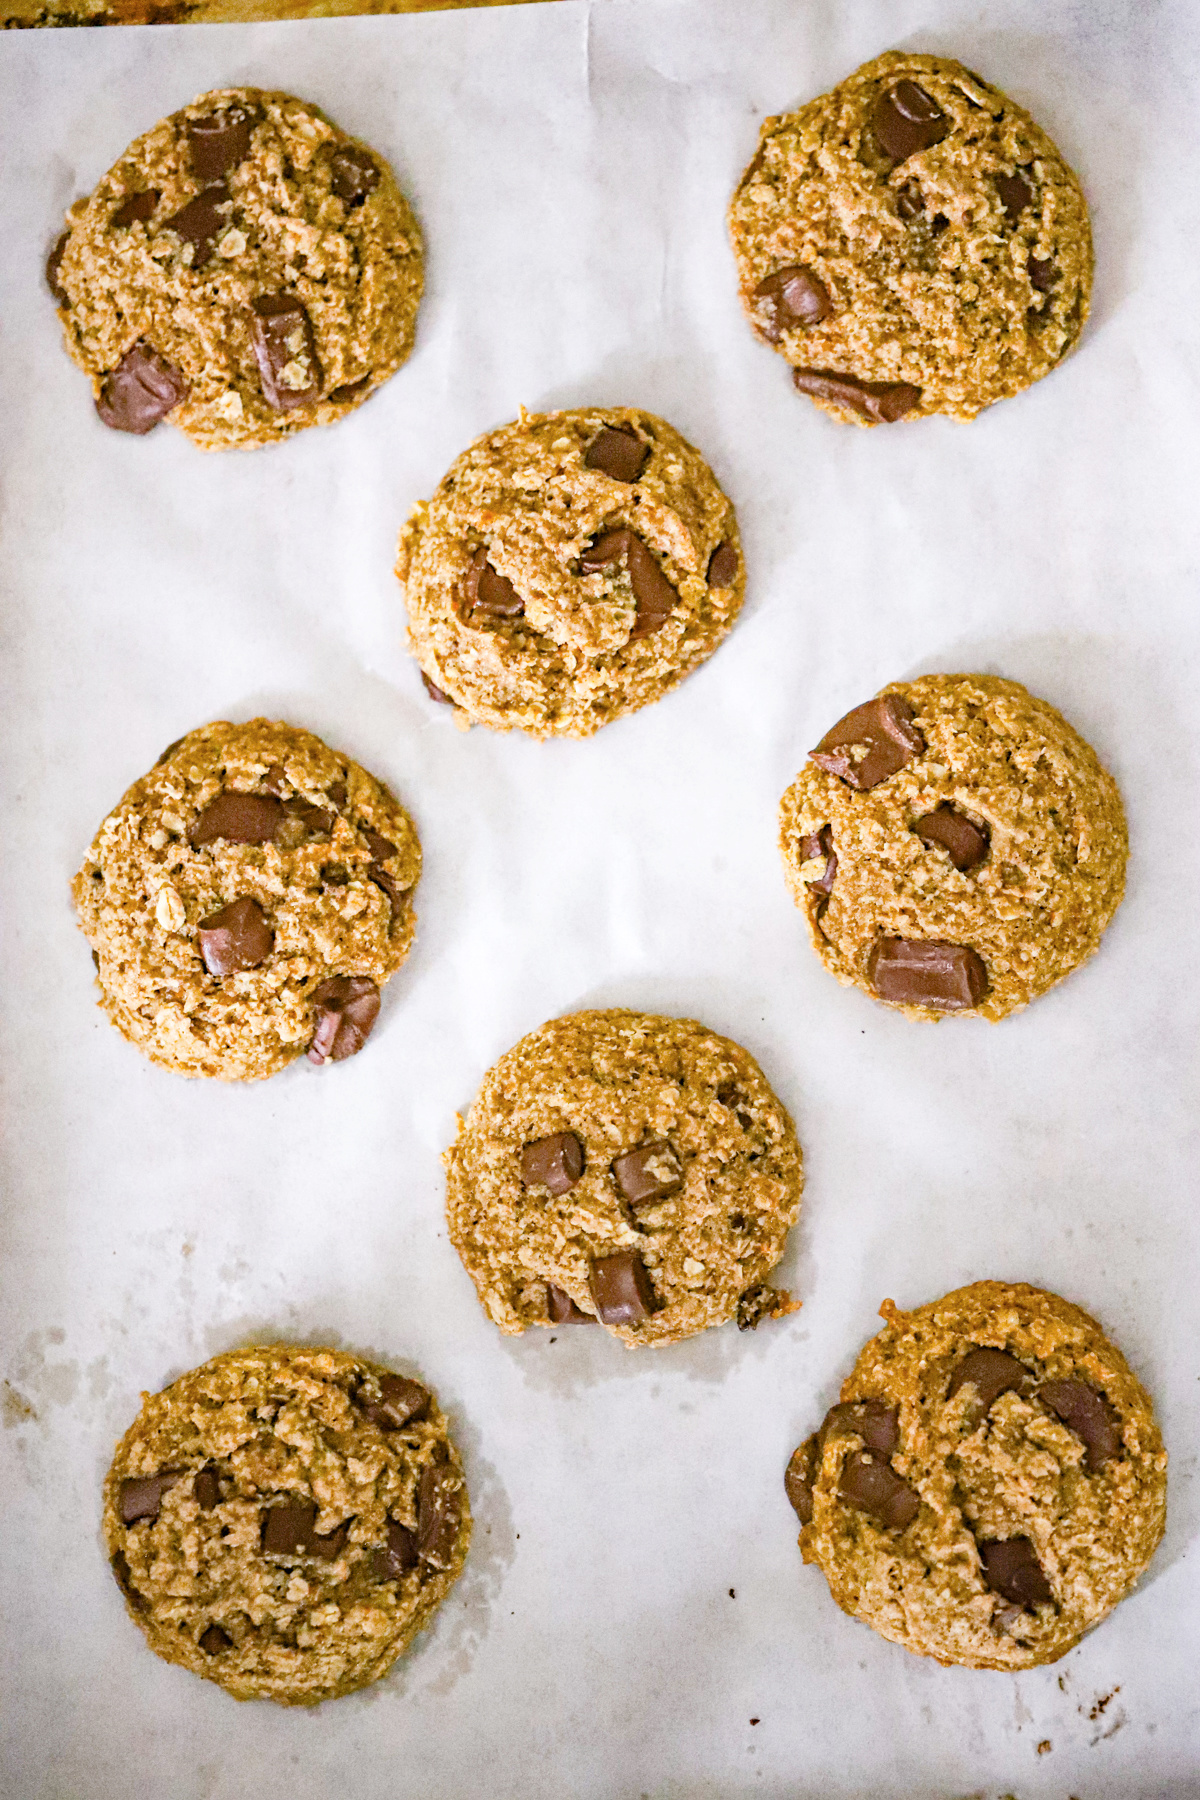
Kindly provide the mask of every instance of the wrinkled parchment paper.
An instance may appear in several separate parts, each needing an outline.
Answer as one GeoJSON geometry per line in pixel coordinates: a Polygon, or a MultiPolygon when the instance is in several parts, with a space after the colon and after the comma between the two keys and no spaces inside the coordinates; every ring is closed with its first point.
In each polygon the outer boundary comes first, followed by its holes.
{"type": "Polygon", "coordinates": [[[1189,6],[977,0],[645,0],[274,26],[13,34],[0,47],[0,408],[4,605],[3,1023],[4,1793],[13,1800],[413,1800],[840,1795],[1200,1795],[1196,1470],[1197,678],[1196,84],[1200,30],[1189,6]],[[911,1306],[985,1274],[1047,1284],[1099,1316],[1156,1397],[1172,1458],[1168,1536],[1139,1592],[1060,1665],[1012,1677],[921,1663],[840,1614],[799,1553],[780,1478],[789,1452],[830,1405],[885,1296],[911,1306]],[[424,1373],[455,1419],[478,1523],[468,1570],[433,1630],[383,1685],[308,1715],[242,1705],[148,1654],[102,1560],[98,1487],[142,1391],[238,1341],[273,1336],[349,1345],[424,1373]],[[1077,354],[1041,386],[975,421],[853,431],[814,412],[740,319],[723,212],[763,114],[796,105],[893,43],[959,55],[1032,109],[1083,175],[1099,247],[1094,315],[1077,354]],[[63,210],[152,122],[206,88],[246,81],[308,95],[391,158],[427,232],[429,282],[413,360],[359,415],[269,452],[206,457],[165,427],[143,441],[106,433],[64,352],[40,270],[63,210]],[[631,1354],[597,1332],[505,1340],[486,1322],[444,1233],[440,1156],[487,1066],[524,1032],[560,1011],[614,1002],[697,1016],[749,1046],[795,1115],[807,1155],[807,1203],[782,1271],[804,1310],[751,1336],[728,1329],[662,1352],[631,1354]],[[360,1059],[239,1089],[181,1081],[141,1061],[99,1014],[67,884],[99,819],[168,742],[202,721],[266,713],[307,725],[387,779],[415,814],[427,855],[417,944],[360,1059]],[[1095,962],[1020,1018],[922,1027],[882,1011],[821,972],[785,892],[774,843],[777,798],[822,730],[891,677],[972,668],[1015,676],[1065,710],[1120,779],[1133,836],[1128,897],[1095,962]],[[580,745],[458,733],[405,657],[392,559],[398,525],[472,437],[529,405],[648,405],[701,446],[738,507],[751,575],[744,618],[713,661],[664,702],[580,745]]]}

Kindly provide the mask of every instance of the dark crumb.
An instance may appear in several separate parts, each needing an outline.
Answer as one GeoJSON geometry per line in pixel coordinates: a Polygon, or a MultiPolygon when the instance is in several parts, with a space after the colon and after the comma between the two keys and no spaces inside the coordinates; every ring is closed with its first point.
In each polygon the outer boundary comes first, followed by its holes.
{"type": "Polygon", "coordinates": [[[745,1291],[738,1300],[736,1315],[739,1331],[754,1329],[765,1319],[785,1316],[799,1309],[799,1302],[795,1302],[786,1290],[777,1290],[764,1283],[760,1283],[745,1291]]]}
{"type": "Polygon", "coordinates": [[[552,1336],[549,1341],[552,1344],[557,1341],[556,1336],[552,1336]]]}
{"type": "Polygon", "coordinates": [[[734,1600],[736,1597],[735,1589],[732,1586],[728,1591],[729,1597],[734,1600]]]}
{"type": "Polygon", "coordinates": [[[751,1718],[749,1722],[751,1726],[756,1726],[760,1722],[760,1718],[754,1717],[756,1718],[751,1718]]]}
{"type": "Polygon", "coordinates": [[[1039,1742],[1037,1746],[1037,1754],[1040,1756],[1048,1753],[1052,1751],[1052,1744],[1051,1740],[1047,1739],[1039,1742]]]}
{"type": "MultiPolygon", "coordinates": [[[[1090,1721],[1095,1721],[1102,1717],[1113,1698],[1121,1691],[1119,1684],[1108,1693],[1098,1698],[1089,1711],[1087,1715],[1090,1721]]],[[[1077,1709],[1082,1712],[1083,1708],[1077,1709]]]]}

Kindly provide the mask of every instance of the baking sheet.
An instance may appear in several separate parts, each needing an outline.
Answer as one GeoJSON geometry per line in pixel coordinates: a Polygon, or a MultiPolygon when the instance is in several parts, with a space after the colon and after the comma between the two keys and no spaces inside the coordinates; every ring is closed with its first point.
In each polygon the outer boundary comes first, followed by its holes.
{"type": "Polygon", "coordinates": [[[7,1796],[277,1800],[602,1796],[1200,1795],[1196,1449],[1196,678],[1196,18],[1185,4],[837,0],[648,1],[239,28],[9,35],[0,48],[5,800],[2,873],[5,1604],[1,1786],[7,1796]],[[822,1417],[886,1296],[911,1306],[982,1275],[1037,1281],[1097,1313],[1155,1396],[1172,1458],[1168,1535],[1138,1593],[1062,1663],[1016,1676],[935,1668],[842,1616],[799,1555],[780,1476],[790,1450],[822,1417]],[[467,1571],[433,1629],[384,1684],[308,1715],[243,1705],[153,1658],[127,1620],[101,1554],[99,1482],[140,1394],[238,1341],[281,1336],[413,1361],[436,1387],[465,1451],[477,1531],[467,1571]],[[765,112],[798,104],[892,43],[960,55],[1032,109],[1083,175],[1098,239],[1096,307],[1079,353],[1036,389],[975,421],[855,432],[817,414],[741,322],[722,214],[765,112]],[[427,231],[429,283],[413,360],[358,416],[269,452],[206,458],[167,428],[142,441],[105,432],[61,347],[40,269],[65,204],[96,181],[133,136],[204,88],[247,81],[305,94],[391,157],[427,231]],[[489,1063],[548,1015],[614,1002],[697,1016],[751,1048],[797,1119],[809,1170],[805,1209],[782,1270],[804,1308],[785,1323],[634,1355],[595,1332],[505,1340],[486,1322],[444,1233],[440,1154],[489,1063]],[[168,742],[204,720],[265,712],[312,728],[386,778],[416,815],[426,854],[415,952],[390,987],[367,1055],[317,1076],[306,1064],[246,1089],[181,1081],[144,1063],[98,1013],[67,884],[99,819],[168,742]],[[1131,820],[1129,894],[1094,963],[1015,1020],[918,1027],[835,985],[816,964],[785,891],[774,844],[776,800],[823,728],[891,677],[974,668],[1015,676],[1065,710],[1118,776],[1131,820]],[[391,556],[400,521],[474,435],[529,408],[596,402],[650,406],[702,447],[738,507],[751,577],[744,618],[715,658],[666,701],[580,745],[458,733],[404,656],[391,556]]]}

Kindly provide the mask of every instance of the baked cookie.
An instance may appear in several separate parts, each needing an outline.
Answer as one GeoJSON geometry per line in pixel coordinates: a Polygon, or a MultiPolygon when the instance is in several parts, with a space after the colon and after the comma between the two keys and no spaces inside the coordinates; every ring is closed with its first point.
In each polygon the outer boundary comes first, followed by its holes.
{"type": "Polygon", "coordinates": [[[907,1314],[884,1301],[885,1329],[864,1348],[824,1423],[790,1458],[784,1485],[803,1526],[799,1539],[804,1561],[819,1565],[839,1606],[894,1642],[945,1664],[1015,1670],[1057,1660],[1114,1608],[1141,1576],[1164,1533],[1167,1459],[1149,1397],[1095,1321],[1073,1304],[1030,1286],[981,1280],[907,1314]]]}
{"type": "Polygon", "coordinates": [[[490,1070],[446,1159],[449,1234],[490,1318],[506,1333],[598,1320],[630,1347],[668,1344],[735,1317],[743,1330],[796,1309],[789,1295],[766,1284],[801,1208],[802,1162],[792,1122],[748,1052],[695,1022],[616,1009],[567,1015],[526,1036],[490,1070]]]}
{"type": "Polygon", "coordinates": [[[887,687],[873,700],[855,708],[827,733],[782,799],[780,842],[789,890],[806,917],[813,944],[830,973],[918,1019],[952,1013],[999,1020],[1044,993],[1093,954],[1123,895],[1128,835],[1119,791],[1093,751],[1055,709],[1014,682],[983,675],[933,675],[887,687]]]}
{"type": "Polygon", "coordinates": [[[422,241],[414,215],[382,158],[334,126],[315,106],[283,93],[233,87],[204,95],[136,140],[90,196],[74,203],[46,269],[72,359],[91,377],[99,417],[114,429],[143,435],[165,417],[203,449],[260,448],[314,424],[330,424],[358,406],[404,362],[412,347],[423,280],[422,241]]]}
{"type": "Polygon", "coordinates": [[[728,632],[743,602],[745,575],[734,509],[700,454],[666,422],[642,410],[589,408],[521,418],[482,437],[455,461],[430,502],[418,505],[401,534],[397,572],[405,590],[410,643],[433,699],[453,701],[467,721],[544,736],[588,736],[613,719],[657,700],[708,657],[728,632]]]}
{"type": "Polygon", "coordinates": [[[361,1049],[379,1014],[380,988],[404,962],[415,932],[413,893],[422,867],[419,840],[407,813],[379,781],[305,730],[259,718],[243,726],[217,721],[170,745],[151,772],[133,785],[100,827],[72,887],[80,923],[93,949],[102,1004],[123,1035],[153,1061],[180,1074],[242,1081],[272,1075],[305,1050],[315,1064],[344,1059],[361,1049]]]}
{"type": "Polygon", "coordinates": [[[141,1412],[117,1447],[104,1489],[104,1532],[111,1564],[130,1614],[157,1655],[221,1685],[233,1697],[308,1706],[379,1680],[433,1615],[462,1571],[472,1523],[460,1459],[437,1401],[423,1384],[340,1350],[275,1345],[227,1351],[144,1400],[141,1412]]]}
{"type": "Polygon", "coordinates": [[[942,413],[964,420],[1043,377],[1076,343],[1088,314],[1092,276],[1092,245],[1087,207],[1078,181],[1048,136],[1021,107],[953,60],[891,51],[793,114],[769,118],[731,205],[730,226],[743,303],[757,333],[795,366],[794,385],[835,418],[868,425],[942,413]]]}

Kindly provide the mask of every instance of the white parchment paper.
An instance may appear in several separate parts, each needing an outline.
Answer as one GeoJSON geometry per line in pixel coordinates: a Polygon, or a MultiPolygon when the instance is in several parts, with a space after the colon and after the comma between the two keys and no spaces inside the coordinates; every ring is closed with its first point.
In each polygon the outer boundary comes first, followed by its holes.
{"type": "Polygon", "coordinates": [[[1005,1794],[1084,1797],[1200,1794],[1196,1228],[1197,560],[1197,14],[1185,1],[716,0],[704,5],[645,0],[273,26],[13,33],[0,46],[0,394],[4,606],[3,1017],[3,1696],[0,1789],[13,1800],[372,1800],[1005,1794]],[[1172,1458],[1168,1536],[1139,1592],[1061,1664],[1012,1678],[919,1662],[842,1615],[799,1555],[780,1477],[789,1452],[830,1405],[885,1296],[912,1306],[979,1276],[1023,1278],[1057,1289],[1101,1318],[1156,1398],[1172,1458]],[[467,1572],[430,1633],[384,1684],[308,1715],[243,1705],[153,1658],[127,1619],[101,1553],[99,1482],[140,1394],[240,1340],[277,1336],[350,1345],[422,1370],[449,1409],[466,1456],[477,1531],[467,1572]],[[852,431],[817,414],[740,319],[723,211],[763,116],[814,95],[893,43],[959,55],[1033,109],[1083,176],[1098,239],[1096,307],[1079,352],[1039,387],[975,421],[852,431]],[[142,441],[105,432],[62,348],[40,270],[65,205],[93,185],[132,137],[203,89],[246,81],[308,95],[391,158],[427,231],[429,282],[412,362],[351,421],[268,452],[205,457],[166,427],[142,441]],[[486,1322],[444,1233],[440,1156],[487,1066],[525,1031],[563,1010],[617,1002],[699,1017],[750,1046],[798,1121],[809,1169],[805,1208],[782,1271],[805,1305],[786,1323],[633,1355],[597,1332],[505,1340],[486,1322]],[[306,1065],[245,1089],[181,1081],[143,1062],[99,1015],[67,885],[100,818],[169,741],[205,720],[267,713],[309,726],[383,776],[416,815],[426,854],[418,940],[364,1056],[318,1075],[306,1065]],[[822,730],[891,677],[960,668],[1012,675],[1065,710],[1120,779],[1133,836],[1128,897],[1093,964],[1015,1020],[920,1027],[881,1010],[821,972],[785,892],[774,843],[777,798],[822,730]],[[529,408],[596,402],[650,406],[702,447],[738,507],[751,577],[743,620],[713,661],[664,702],[580,745],[458,733],[405,658],[391,556],[399,523],[474,435],[529,408]]]}

